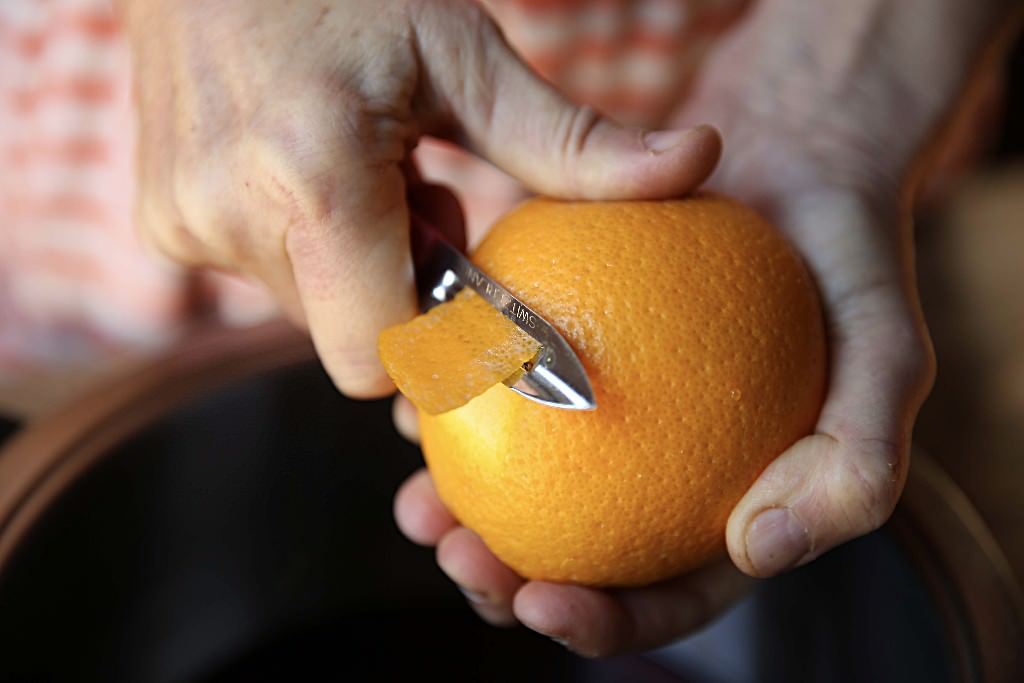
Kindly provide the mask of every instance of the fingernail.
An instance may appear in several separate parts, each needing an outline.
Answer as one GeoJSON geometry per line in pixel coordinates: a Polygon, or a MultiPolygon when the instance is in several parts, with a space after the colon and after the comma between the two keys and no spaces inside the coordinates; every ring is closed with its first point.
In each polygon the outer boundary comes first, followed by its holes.
{"type": "Polygon", "coordinates": [[[757,516],[747,529],[746,544],[747,557],[759,575],[768,576],[776,574],[794,566],[810,552],[811,548],[810,538],[806,527],[789,508],[772,508],[764,511],[757,516]]]}
{"type": "Polygon", "coordinates": [[[704,126],[699,126],[695,128],[653,131],[646,132],[642,137],[642,141],[645,149],[652,154],[659,154],[670,150],[678,146],[686,140],[692,137],[694,133],[700,130],[704,126]]]}
{"type": "Polygon", "coordinates": [[[539,634],[545,636],[555,643],[571,651],[573,649],[571,643],[565,636],[552,633],[548,633],[527,623],[525,625],[539,634]]]}
{"type": "Polygon", "coordinates": [[[572,649],[568,640],[560,637],[552,636],[548,636],[553,642],[567,649],[572,649]]]}
{"type": "Polygon", "coordinates": [[[485,594],[459,586],[460,591],[469,602],[479,605],[484,605],[491,604],[491,600],[487,598],[485,594]]]}

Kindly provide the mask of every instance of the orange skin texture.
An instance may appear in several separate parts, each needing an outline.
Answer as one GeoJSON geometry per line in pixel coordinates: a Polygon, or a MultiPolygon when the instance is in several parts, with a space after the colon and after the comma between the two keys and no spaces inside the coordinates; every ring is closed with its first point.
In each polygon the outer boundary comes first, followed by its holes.
{"type": "Polygon", "coordinates": [[[825,334],[819,299],[810,275],[785,239],[753,210],[719,195],[701,194],[687,199],[651,202],[566,202],[532,199],[499,221],[472,257],[477,264],[560,329],[582,360],[596,392],[597,411],[579,412],[542,407],[498,384],[464,406],[440,415],[419,415],[423,450],[440,497],[462,524],[478,533],[497,557],[525,578],[597,586],[645,585],[692,570],[725,553],[724,532],[728,514],[766,466],[780,453],[813,429],[825,395],[827,370],[825,334]]]}

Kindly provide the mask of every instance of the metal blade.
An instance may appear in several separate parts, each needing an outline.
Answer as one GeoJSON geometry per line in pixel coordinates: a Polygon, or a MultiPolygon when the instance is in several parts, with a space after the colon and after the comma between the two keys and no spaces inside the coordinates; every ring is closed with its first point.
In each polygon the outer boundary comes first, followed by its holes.
{"type": "Polygon", "coordinates": [[[580,410],[596,409],[596,402],[591,384],[578,357],[555,327],[469,261],[464,255],[437,234],[434,228],[415,224],[421,222],[414,216],[413,221],[414,252],[416,256],[416,276],[420,310],[425,311],[433,306],[451,299],[464,287],[469,287],[540,344],[541,348],[534,362],[511,388],[531,400],[555,407],[580,410]]]}

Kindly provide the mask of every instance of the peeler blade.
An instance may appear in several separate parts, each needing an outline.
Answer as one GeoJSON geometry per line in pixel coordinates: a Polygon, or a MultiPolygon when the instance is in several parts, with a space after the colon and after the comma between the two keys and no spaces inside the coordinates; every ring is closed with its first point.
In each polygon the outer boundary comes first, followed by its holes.
{"type": "Polygon", "coordinates": [[[439,231],[419,216],[411,215],[411,233],[419,307],[422,312],[451,299],[467,286],[540,344],[540,351],[511,389],[536,402],[554,407],[577,410],[593,410],[597,406],[592,386],[581,362],[569,344],[553,325],[491,278],[442,237],[439,231]]]}

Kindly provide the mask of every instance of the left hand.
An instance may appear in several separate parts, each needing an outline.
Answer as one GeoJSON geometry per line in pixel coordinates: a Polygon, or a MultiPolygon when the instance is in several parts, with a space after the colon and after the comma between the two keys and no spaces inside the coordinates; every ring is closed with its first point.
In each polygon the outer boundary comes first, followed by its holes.
{"type": "MultiPolygon", "coordinates": [[[[713,566],[674,580],[638,589],[606,591],[542,582],[525,582],[498,561],[472,532],[459,526],[440,502],[425,471],[415,475],[399,490],[394,509],[399,526],[413,541],[436,546],[440,568],[468,592],[474,608],[491,623],[521,622],[584,655],[597,656],[651,648],[681,637],[708,621],[741,593],[748,580],[737,571],[764,578],[811,561],[834,546],[878,528],[890,516],[905,482],[912,425],[934,378],[934,359],[916,292],[907,179],[914,161],[952,105],[998,15],[996,2],[971,6],[943,1],[943,13],[917,2],[805,3],[800,0],[763,0],[712,58],[679,120],[711,121],[722,129],[726,155],[709,185],[757,206],[791,239],[815,275],[824,304],[830,352],[830,387],[814,434],[797,442],[768,467],[731,513],[726,533],[733,566],[713,566]],[[956,34],[956,52],[940,65],[925,56],[950,33],[956,34]]],[[[399,402],[395,422],[412,432],[415,417],[399,402]]]]}

